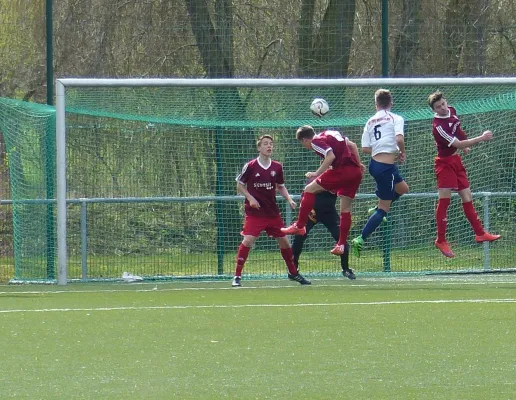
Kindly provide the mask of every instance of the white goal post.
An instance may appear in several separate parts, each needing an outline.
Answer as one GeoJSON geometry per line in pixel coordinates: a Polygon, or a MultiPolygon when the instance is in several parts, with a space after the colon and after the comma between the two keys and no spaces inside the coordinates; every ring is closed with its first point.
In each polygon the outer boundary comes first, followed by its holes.
{"type": "Polygon", "coordinates": [[[67,88],[90,88],[139,87],[201,87],[222,88],[229,87],[238,88],[281,87],[375,87],[422,86],[440,88],[448,85],[461,86],[505,85],[513,87],[516,92],[516,78],[512,77],[477,78],[473,77],[465,78],[455,78],[451,77],[441,78],[386,78],[354,79],[181,79],[101,79],[79,78],[64,78],[56,80],[56,191],[57,213],[57,241],[58,285],[66,285],[68,281],[67,226],[67,177],[66,142],[67,138],[66,115],[67,111],[66,96],[67,88]]]}

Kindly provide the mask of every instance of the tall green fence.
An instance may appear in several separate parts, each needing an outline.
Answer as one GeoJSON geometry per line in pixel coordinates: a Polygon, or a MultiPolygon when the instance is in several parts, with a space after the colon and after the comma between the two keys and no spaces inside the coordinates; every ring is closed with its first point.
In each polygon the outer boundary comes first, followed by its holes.
{"type": "MultiPolygon", "coordinates": [[[[418,273],[507,270],[514,267],[516,197],[516,91],[514,82],[493,81],[467,85],[462,81],[433,80],[420,82],[386,80],[366,83],[346,80],[311,82],[275,81],[268,86],[253,80],[219,86],[210,80],[167,86],[161,80],[152,80],[147,87],[140,82],[133,86],[115,81],[86,83],[77,81],[66,86],[65,104],[66,156],[66,266],[68,279],[116,279],[126,271],[152,279],[179,278],[227,278],[233,274],[235,254],[241,235],[243,198],[235,196],[235,178],[246,161],[256,157],[255,139],[266,132],[276,138],[273,157],[284,164],[287,187],[292,195],[299,195],[305,182],[304,173],[318,166],[318,157],[302,148],[295,140],[295,130],[300,125],[311,124],[320,130],[331,127],[339,130],[359,144],[364,123],[374,112],[373,91],[383,86],[393,91],[395,105],[393,110],[405,118],[407,161],[400,169],[412,192],[395,204],[388,222],[371,237],[361,259],[351,259],[351,266],[359,273],[418,273]],[[440,88],[457,109],[467,134],[476,136],[486,129],[494,130],[495,140],[475,147],[470,155],[464,157],[479,214],[490,231],[503,234],[502,240],[490,245],[476,245],[472,231],[463,215],[459,198],[454,198],[449,214],[449,239],[457,255],[455,259],[446,259],[434,248],[436,191],[433,167],[435,148],[431,131],[432,114],[426,103],[427,95],[440,88]],[[318,119],[311,114],[308,107],[313,97],[325,97],[332,108],[327,118],[318,119]]],[[[54,240],[58,232],[54,222],[59,212],[55,204],[57,190],[53,184],[55,159],[47,159],[49,146],[53,146],[53,110],[45,107],[45,122],[29,112],[33,104],[1,102],[2,121],[17,120],[15,112],[25,109],[32,120],[30,129],[3,123],[2,130],[7,141],[12,137],[32,145],[23,147],[20,163],[11,162],[11,155],[22,149],[21,144],[9,145],[10,171],[13,188],[13,204],[22,204],[28,218],[15,217],[15,242],[16,264],[14,280],[56,279],[57,264],[54,240]],[[33,187],[15,178],[36,163],[38,159],[38,184],[33,187]]],[[[335,275],[340,270],[338,259],[328,253],[334,242],[324,228],[315,227],[301,258],[301,270],[309,276],[335,275]]],[[[243,272],[258,277],[283,277],[286,271],[275,241],[264,236],[258,241],[243,272]]],[[[373,180],[366,174],[353,209],[352,236],[357,235],[367,218],[366,209],[376,203],[373,180]]],[[[284,219],[288,222],[295,217],[280,199],[284,219]]]]}

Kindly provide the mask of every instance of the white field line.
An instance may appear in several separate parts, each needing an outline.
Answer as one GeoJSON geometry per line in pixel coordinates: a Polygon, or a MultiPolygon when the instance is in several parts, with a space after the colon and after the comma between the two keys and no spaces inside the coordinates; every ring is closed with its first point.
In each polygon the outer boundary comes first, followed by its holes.
{"type": "Polygon", "coordinates": [[[393,301],[355,302],[325,303],[276,304],[253,304],[231,305],[182,305],[160,306],[101,307],[93,308],[61,308],[39,309],[24,309],[0,310],[0,314],[17,313],[26,313],[73,312],[116,311],[129,311],[152,310],[173,310],[196,309],[228,309],[251,308],[282,308],[305,307],[333,307],[356,306],[406,305],[421,304],[454,304],[459,303],[463,304],[512,303],[516,303],[516,298],[507,298],[505,299],[466,299],[432,300],[415,300],[393,301]]]}
{"type": "MultiPolygon", "coordinates": [[[[299,284],[280,285],[246,286],[235,288],[230,287],[230,280],[225,287],[219,286],[193,287],[166,287],[178,283],[136,283],[120,284],[124,289],[99,289],[77,290],[72,289],[68,290],[52,290],[50,286],[48,290],[24,290],[0,291],[0,295],[10,295],[14,296],[18,294],[22,295],[31,294],[37,295],[54,294],[102,293],[135,292],[149,292],[158,291],[162,292],[187,291],[207,291],[228,290],[233,291],[242,290],[298,288],[299,290],[299,284]],[[139,287],[145,286],[145,288],[139,287]]],[[[340,280],[341,284],[320,284],[317,280],[313,280],[314,285],[309,286],[313,289],[320,288],[330,288],[334,287],[347,289],[358,288],[363,288],[390,287],[393,291],[400,287],[409,286],[437,286],[478,285],[482,286],[493,285],[491,286],[516,284],[516,280],[484,281],[423,281],[382,281],[385,283],[369,283],[359,284],[351,282],[347,280],[340,280]]],[[[220,284],[222,281],[214,281],[210,282],[205,282],[206,285],[213,284],[220,284]]],[[[303,287],[306,289],[310,287],[303,287]]]]}

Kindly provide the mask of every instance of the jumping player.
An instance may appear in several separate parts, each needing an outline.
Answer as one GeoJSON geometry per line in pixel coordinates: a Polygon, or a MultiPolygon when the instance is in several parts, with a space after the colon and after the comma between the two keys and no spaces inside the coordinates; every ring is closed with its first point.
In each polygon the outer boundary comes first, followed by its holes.
{"type": "Polygon", "coordinates": [[[372,212],[360,235],[352,241],[353,250],[356,256],[359,256],[365,241],[383,221],[390,210],[391,204],[402,195],[408,193],[409,187],[399,173],[396,163],[396,158],[400,164],[405,161],[404,126],[404,121],[402,117],[391,112],[393,101],[391,91],[384,89],[379,89],[375,93],[376,114],[369,119],[365,125],[362,137],[362,153],[371,154],[369,166],[369,172],[376,182],[376,195],[379,199],[378,206],[372,212]]]}
{"type": "Polygon", "coordinates": [[[340,200],[340,226],[339,239],[331,253],[335,255],[342,255],[345,251],[345,246],[351,225],[351,206],[360,184],[365,167],[361,164],[356,144],[345,137],[339,132],[334,130],[327,130],[316,134],[312,126],[306,125],[299,128],[296,132],[296,139],[307,149],[312,150],[323,159],[318,169],[314,172],[308,172],[304,175],[309,179],[316,178],[305,187],[297,221],[287,228],[282,229],[282,233],[289,234],[302,235],[306,234],[306,226],[309,215],[314,206],[316,194],[325,191],[336,193],[340,200]]]}
{"type": "Polygon", "coordinates": [[[450,204],[452,191],[457,191],[461,198],[464,213],[475,233],[476,243],[489,242],[499,239],[501,235],[494,235],[485,231],[473,205],[470,186],[461,156],[457,153],[457,149],[461,149],[464,154],[468,154],[471,146],[478,143],[491,140],[493,136],[492,132],[488,130],[483,132],[480,136],[468,140],[454,109],[448,105],[442,92],[436,92],[429,95],[428,102],[431,109],[435,112],[433,122],[433,135],[436,143],[438,155],[435,159],[434,167],[437,180],[438,196],[438,202],[436,210],[437,230],[437,238],[434,245],[447,257],[455,256],[446,240],[447,218],[447,210],[450,204]]]}

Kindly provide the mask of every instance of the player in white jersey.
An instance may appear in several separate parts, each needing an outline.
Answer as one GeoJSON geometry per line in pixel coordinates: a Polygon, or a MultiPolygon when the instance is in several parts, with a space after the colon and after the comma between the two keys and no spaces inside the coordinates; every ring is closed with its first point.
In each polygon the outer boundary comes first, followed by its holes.
{"type": "Polygon", "coordinates": [[[375,156],[380,155],[379,158],[391,164],[392,155],[396,155],[399,151],[398,141],[395,135],[400,135],[402,141],[404,136],[404,121],[402,117],[393,113],[386,109],[379,109],[376,114],[367,121],[362,137],[362,148],[370,148],[371,155],[375,160],[375,156]]]}
{"type": "Polygon", "coordinates": [[[360,236],[352,240],[352,244],[355,255],[359,256],[365,240],[382,223],[390,209],[392,203],[402,195],[408,193],[409,187],[399,173],[396,160],[400,163],[405,162],[404,127],[404,121],[402,117],[391,112],[393,103],[390,91],[385,89],[378,89],[375,94],[376,114],[367,121],[362,137],[362,153],[371,154],[371,159],[369,165],[369,171],[376,182],[376,194],[379,199],[378,206],[370,210],[372,214],[365,225],[360,236]]]}

